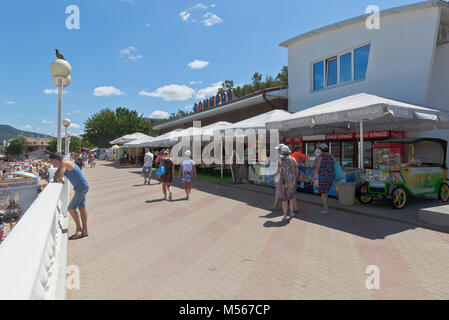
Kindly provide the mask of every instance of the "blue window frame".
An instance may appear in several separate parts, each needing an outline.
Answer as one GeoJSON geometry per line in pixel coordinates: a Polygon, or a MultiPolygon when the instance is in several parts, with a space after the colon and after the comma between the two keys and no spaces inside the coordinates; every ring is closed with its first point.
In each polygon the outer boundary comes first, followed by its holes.
{"type": "Polygon", "coordinates": [[[338,74],[337,57],[333,57],[326,60],[326,86],[332,86],[337,84],[338,78],[338,74]]]}
{"type": "Polygon", "coordinates": [[[313,66],[314,81],[313,88],[315,90],[319,90],[324,88],[324,61],[322,61],[315,63],[313,66]]]}
{"type": "Polygon", "coordinates": [[[368,67],[368,61],[370,49],[370,44],[366,45],[358,48],[354,50],[354,80],[361,80],[365,79],[366,75],[367,65],[368,67]]]}
{"type": "Polygon", "coordinates": [[[312,81],[313,91],[317,91],[329,87],[354,81],[363,80],[366,78],[370,49],[370,44],[366,44],[330,58],[327,58],[313,63],[313,77],[312,81]]]}
{"type": "Polygon", "coordinates": [[[340,56],[340,83],[342,83],[352,81],[352,52],[350,52],[340,56]]]}

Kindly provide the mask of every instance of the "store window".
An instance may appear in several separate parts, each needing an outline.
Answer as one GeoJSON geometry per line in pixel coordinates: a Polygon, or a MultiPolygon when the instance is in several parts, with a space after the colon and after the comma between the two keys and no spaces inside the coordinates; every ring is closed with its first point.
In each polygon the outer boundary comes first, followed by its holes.
{"type": "Polygon", "coordinates": [[[339,162],[341,165],[341,142],[337,141],[336,143],[335,141],[329,143],[329,153],[334,157],[335,161],[339,162]]]}
{"type": "Polygon", "coordinates": [[[347,83],[353,81],[364,80],[366,76],[370,50],[370,44],[368,44],[349,50],[335,56],[318,61],[313,63],[313,91],[317,91],[325,88],[347,83]]]}
{"type": "Polygon", "coordinates": [[[354,141],[346,141],[342,142],[342,158],[341,163],[342,167],[347,168],[354,168],[355,166],[354,160],[355,150],[354,145],[354,141]]]}
{"type": "Polygon", "coordinates": [[[316,148],[316,142],[307,142],[305,145],[306,156],[309,157],[315,157],[314,152],[316,148]]]}

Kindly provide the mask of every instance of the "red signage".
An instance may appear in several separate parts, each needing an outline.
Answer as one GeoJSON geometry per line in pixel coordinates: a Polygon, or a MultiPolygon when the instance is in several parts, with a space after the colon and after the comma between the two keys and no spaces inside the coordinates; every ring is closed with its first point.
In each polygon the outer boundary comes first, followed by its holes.
{"type": "Polygon", "coordinates": [[[299,143],[303,141],[303,139],[301,138],[294,138],[293,141],[295,143],[299,143]]]}
{"type": "Polygon", "coordinates": [[[391,131],[391,138],[396,138],[400,139],[405,138],[405,135],[403,131],[391,131]]]}
{"type": "Polygon", "coordinates": [[[354,133],[340,133],[338,134],[330,134],[326,135],[326,140],[353,140],[354,138],[354,133]]]}

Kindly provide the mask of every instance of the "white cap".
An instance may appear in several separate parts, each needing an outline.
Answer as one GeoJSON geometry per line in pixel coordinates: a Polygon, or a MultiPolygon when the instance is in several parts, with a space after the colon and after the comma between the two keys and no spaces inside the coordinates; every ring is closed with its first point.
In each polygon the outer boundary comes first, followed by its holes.
{"type": "Polygon", "coordinates": [[[324,150],[328,150],[328,145],[326,143],[322,143],[320,146],[321,149],[324,150]]]}
{"type": "Polygon", "coordinates": [[[190,156],[191,155],[191,151],[189,150],[188,149],[185,153],[186,156],[190,156]]]}
{"type": "Polygon", "coordinates": [[[274,148],[277,149],[281,149],[282,152],[282,148],[287,147],[285,144],[280,144],[276,147],[274,148]]]}

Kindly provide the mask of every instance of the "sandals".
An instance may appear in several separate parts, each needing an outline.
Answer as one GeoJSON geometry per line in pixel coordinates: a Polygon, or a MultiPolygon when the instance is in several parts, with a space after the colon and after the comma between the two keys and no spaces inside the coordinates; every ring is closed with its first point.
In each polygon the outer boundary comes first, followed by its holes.
{"type": "Polygon", "coordinates": [[[83,238],[88,236],[88,234],[75,234],[77,233],[74,234],[67,239],[70,240],[75,240],[83,238]]]}

